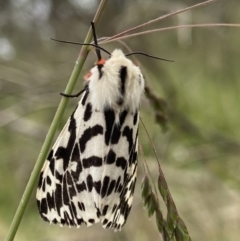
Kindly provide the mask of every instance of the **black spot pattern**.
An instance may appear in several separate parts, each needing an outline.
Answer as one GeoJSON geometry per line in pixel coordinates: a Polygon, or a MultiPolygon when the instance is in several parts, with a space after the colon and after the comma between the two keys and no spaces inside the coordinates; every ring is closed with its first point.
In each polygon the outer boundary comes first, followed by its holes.
{"type": "Polygon", "coordinates": [[[44,193],[46,190],[46,179],[44,179],[42,185],[42,189],[44,193]]]}
{"type": "Polygon", "coordinates": [[[43,198],[41,201],[40,206],[39,204],[41,212],[41,213],[46,214],[47,214],[48,209],[47,202],[46,198],[43,198]]]}
{"type": "Polygon", "coordinates": [[[120,88],[120,92],[124,98],[125,92],[125,85],[127,74],[127,67],[125,66],[121,66],[119,73],[121,82],[120,88]]]}
{"type": "Polygon", "coordinates": [[[111,140],[111,144],[117,144],[119,141],[121,135],[120,126],[115,124],[114,127],[113,131],[112,132],[111,140]]]}
{"type": "Polygon", "coordinates": [[[101,214],[100,209],[96,207],[96,203],[94,203],[97,211],[97,217],[100,218],[101,214]]]}
{"type": "Polygon", "coordinates": [[[52,182],[49,176],[47,176],[46,181],[47,179],[47,183],[50,187],[52,182]]]}
{"type": "Polygon", "coordinates": [[[47,158],[48,161],[51,161],[53,157],[53,150],[51,150],[47,158]]]}
{"type": "Polygon", "coordinates": [[[76,184],[77,190],[80,194],[82,191],[87,190],[86,187],[86,185],[84,181],[82,183],[78,184],[76,184]]]}
{"type": "Polygon", "coordinates": [[[112,131],[115,120],[115,114],[113,110],[109,109],[104,111],[104,115],[106,124],[105,139],[105,143],[108,147],[109,144],[112,131]]]}
{"type": "Polygon", "coordinates": [[[120,113],[119,120],[119,124],[116,124],[115,121],[115,114],[113,110],[109,109],[107,111],[106,109],[104,113],[106,125],[105,137],[105,141],[106,145],[109,145],[109,143],[113,144],[117,144],[118,143],[121,136],[121,129],[124,122],[128,113],[127,109],[120,113]]]}
{"type": "Polygon", "coordinates": [[[137,154],[136,147],[137,149],[136,145],[138,136],[138,129],[136,135],[135,139],[134,146],[132,146],[132,148],[130,152],[129,161],[129,165],[135,164],[137,161],[137,154]]]}
{"type": "Polygon", "coordinates": [[[48,207],[51,211],[52,208],[54,208],[54,199],[48,192],[47,194],[47,201],[48,207]]]}
{"type": "Polygon", "coordinates": [[[85,158],[82,160],[83,166],[85,168],[95,167],[99,167],[102,166],[102,158],[95,156],[91,156],[93,157],[85,158]]]}
{"type": "Polygon", "coordinates": [[[62,191],[63,192],[62,194],[63,198],[63,202],[65,205],[69,205],[68,204],[70,201],[68,193],[67,182],[67,177],[65,174],[63,178],[63,182],[62,189],[63,187],[62,191]]]}
{"type": "Polygon", "coordinates": [[[92,107],[91,103],[88,103],[86,106],[86,108],[84,114],[84,118],[83,118],[86,123],[91,117],[92,113],[92,107]]]}
{"type": "Polygon", "coordinates": [[[117,205],[115,203],[112,209],[112,213],[114,213],[117,207],[117,205]]]}
{"type": "Polygon", "coordinates": [[[57,180],[61,183],[63,178],[63,174],[62,176],[58,171],[59,170],[55,170],[55,176],[56,180],[57,180]]]}
{"type": "Polygon", "coordinates": [[[120,126],[122,126],[125,120],[128,113],[128,112],[129,111],[125,110],[121,112],[120,115],[120,126]]]}
{"type": "Polygon", "coordinates": [[[83,207],[81,202],[78,202],[78,208],[82,211],[84,211],[83,207]]]}
{"type": "MultiPolygon", "coordinates": [[[[71,205],[71,208],[74,216],[77,220],[77,213],[76,206],[75,205],[71,205]]],[[[74,226],[77,226],[75,224],[74,222],[74,226]]]]}
{"type": "Polygon", "coordinates": [[[40,188],[42,186],[43,180],[43,172],[41,172],[39,178],[38,187],[40,188]]]}
{"type": "Polygon", "coordinates": [[[116,157],[116,153],[111,149],[110,149],[107,156],[104,158],[106,164],[113,164],[115,161],[116,157]]]}
{"type": "Polygon", "coordinates": [[[91,192],[93,187],[93,179],[91,175],[88,175],[87,178],[87,184],[89,192],[91,192]]]}
{"type": "Polygon", "coordinates": [[[109,228],[112,224],[112,222],[109,222],[106,227],[107,228],[109,228]]]}
{"type": "Polygon", "coordinates": [[[60,184],[56,184],[56,188],[54,197],[55,199],[56,206],[58,214],[60,215],[60,209],[62,206],[63,205],[62,200],[62,186],[60,184]]]}
{"type": "Polygon", "coordinates": [[[100,194],[101,190],[101,181],[96,181],[98,182],[94,182],[94,184],[93,184],[97,193],[100,194]]]}
{"type": "Polygon", "coordinates": [[[117,181],[116,184],[115,189],[115,191],[116,193],[119,187],[119,185],[121,181],[121,177],[119,176],[117,181]]]}
{"type": "Polygon", "coordinates": [[[85,221],[81,218],[79,219],[77,219],[77,224],[80,225],[85,221]]]}
{"type": "Polygon", "coordinates": [[[119,167],[121,167],[124,171],[127,165],[127,160],[123,157],[119,157],[118,159],[117,157],[116,166],[119,167]]]}
{"type": "MultiPolygon", "coordinates": [[[[72,114],[72,117],[71,115],[70,120],[68,130],[70,132],[70,136],[68,140],[67,146],[65,147],[59,147],[56,152],[55,154],[56,160],[61,159],[63,159],[63,167],[65,171],[67,167],[68,167],[70,159],[71,159],[70,156],[74,146],[76,139],[76,121],[72,114]]],[[[54,161],[53,161],[49,164],[51,165],[54,161]]]]}
{"type": "Polygon", "coordinates": [[[103,182],[101,192],[101,197],[104,198],[106,194],[110,179],[110,177],[109,176],[105,176],[103,180],[103,182]]]}
{"type": "Polygon", "coordinates": [[[88,222],[90,223],[94,223],[94,219],[89,219],[88,222]]]}
{"type": "Polygon", "coordinates": [[[73,151],[71,155],[71,162],[75,162],[79,163],[80,161],[80,152],[78,144],[75,144],[73,151]]]}
{"type": "Polygon", "coordinates": [[[134,115],[133,122],[134,127],[137,123],[138,117],[138,111],[136,111],[134,115]]]}
{"type": "Polygon", "coordinates": [[[54,219],[53,218],[52,223],[56,224],[58,222],[56,221],[58,220],[54,219]]]}
{"type": "Polygon", "coordinates": [[[126,137],[129,144],[129,155],[131,152],[131,150],[133,146],[133,130],[127,126],[126,126],[123,131],[123,134],[122,135],[126,137]]]}
{"type": "Polygon", "coordinates": [[[62,225],[65,225],[66,223],[64,219],[61,219],[60,222],[62,225]]]}
{"type": "Polygon", "coordinates": [[[102,215],[105,216],[107,212],[109,206],[107,205],[105,205],[102,212],[102,215]]]}
{"type": "Polygon", "coordinates": [[[84,203],[80,202],[78,202],[78,206],[81,211],[85,211],[85,207],[84,203]]]}
{"type": "Polygon", "coordinates": [[[121,135],[121,131],[122,125],[123,125],[125,120],[128,113],[127,109],[126,111],[125,109],[124,111],[120,113],[119,122],[119,124],[114,124],[114,126],[111,137],[111,144],[116,144],[119,142],[121,135]]]}
{"type": "Polygon", "coordinates": [[[67,183],[68,187],[68,192],[70,196],[71,200],[72,198],[72,197],[77,195],[76,190],[74,186],[74,183],[72,177],[68,171],[66,174],[67,183]]]}
{"type": "Polygon", "coordinates": [[[110,184],[107,192],[107,196],[108,196],[113,192],[116,182],[115,180],[112,180],[110,184]]]}
{"type": "Polygon", "coordinates": [[[55,165],[54,158],[51,162],[50,160],[49,169],[50,170],[52,175],[54,175],[55,167],[55,165]]]}
{"type": "Polygon", "coordinates": [[[81,153],[82,151],[83,153],[86,147],[87,142],[96,136],[100,134],[100,135],[103,134],[103,127],[99,125],[95,125],[95,126],[87,128],[84,132],[80,138],[79,142],[80,146],[81,153]]]}
{"type": "Polygon", "coordinates": [[[126,86],[125,86],[127,74],[127,67],[125,66],[121,66],[119,72],[120,83],[119,90],[121,94],[121,98],[120,96],[117,102],[117,104],[121,106],[123,104],[125,96],[125,90],[126,86]]]}
{"type": "Polygon", "coordinates": [[[108,222],[107,218],[106,220],[105,218],[102,223],[104,225],[108,222]]]}
{"type": "Polygon", "coordinates": [[[85,106],[85,104],[89,94],[89,90],[87,88],[86,91],[83,97],[81,102],[82,106],[85,106]]]}

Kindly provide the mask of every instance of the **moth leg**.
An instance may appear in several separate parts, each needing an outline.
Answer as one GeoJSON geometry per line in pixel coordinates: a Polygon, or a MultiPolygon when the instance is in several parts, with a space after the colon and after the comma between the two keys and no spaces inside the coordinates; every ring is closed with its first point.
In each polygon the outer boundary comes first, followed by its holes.
{"type": "Polygon", "coordinates": [[[86,89],[85,88],[79,92],[75,94],[66,94],[61,92],[60,95],[64,96],[65,97],[72,98],[79,97],[86,89]]]}

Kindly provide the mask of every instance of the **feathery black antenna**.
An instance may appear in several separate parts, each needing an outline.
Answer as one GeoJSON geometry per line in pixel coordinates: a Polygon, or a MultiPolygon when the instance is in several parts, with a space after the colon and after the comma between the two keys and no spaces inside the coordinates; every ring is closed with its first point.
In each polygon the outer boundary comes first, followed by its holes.
{"type": "Polygon", "coordinates": [[[174,60],[170,60],[168,59],[162,58],[155,56],[151,55],[141,52],[133,52],[128,54],[124,55],[126,56],[129,56],[137,54],[146,56],[152,58],[156,59],[170,62],[174,62],[174,60]]]}
{"type": "Polygon", "coordinates": [[[88,46],[92,46],[96,48],[97,49],[99,49],[103,51],[109,55],[111,55],[110,52],[109,52],[103,48],[98,45],[90,43],[81,43],[69,41],[55,39],[53,38],[49,38],[52,40],[57,42],[66,43],[70,44],[83,46],[84,45],[88,46]]]}

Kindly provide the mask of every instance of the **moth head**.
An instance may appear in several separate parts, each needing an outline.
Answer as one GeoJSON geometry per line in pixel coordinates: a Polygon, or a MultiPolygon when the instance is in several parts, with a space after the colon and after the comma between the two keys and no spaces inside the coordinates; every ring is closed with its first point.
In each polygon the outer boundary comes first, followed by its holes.
{"type": "Polygon", "coordinates": [[[96,108],[100,110],[111,108],[111,109],[120,110],[127,109],[131,111],[134,111],[139,108],[140,104],[141,96],[144,90],[145,85],[145,81],[142,74],[140,69],[129,59],[128,59],[120,49],[115,49],[108,60],[102,59],[98,60],[96,64],[90,71],[86,76],[86,81],[88,82],[89,90],[89,97],[96,108]]]}

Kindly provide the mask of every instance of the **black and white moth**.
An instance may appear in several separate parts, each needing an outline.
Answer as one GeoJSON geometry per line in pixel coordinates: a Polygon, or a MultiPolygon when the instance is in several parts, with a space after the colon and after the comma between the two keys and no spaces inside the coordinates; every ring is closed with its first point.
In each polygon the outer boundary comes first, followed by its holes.
{"type": "Polygon", "coordinates": [[[86,84],[78,105],[61,132],[47,158],[41,172],[38,185],[36,198],[39,211],[42,218],[51,223],[79,227],[83,222],[88,226],[101,221],[103,227],[118,230],[124,225],[131,209],[136,178],[137,165],[139,111],[141,98],[145,85],[145,81],[139,67],[135,66],[131,60],[127,58],[121,50],[115,49],[108,60],[100,58],[95,65],[85,77],[86,84]]]}

